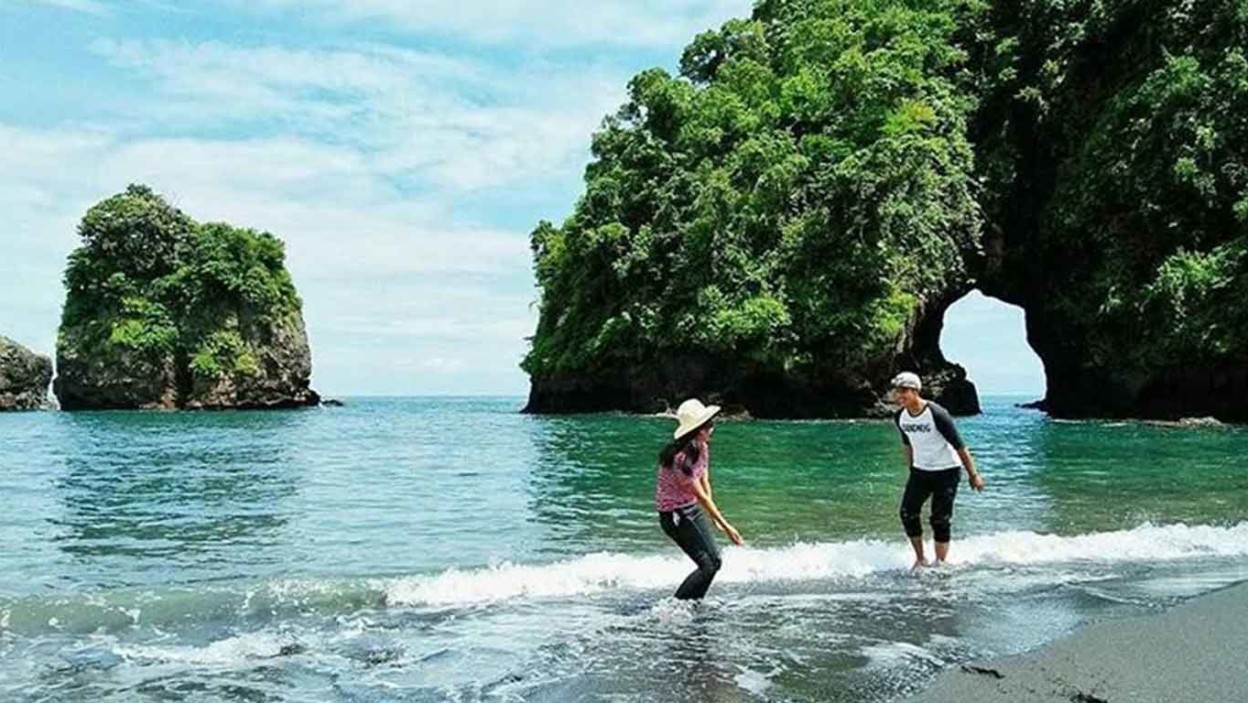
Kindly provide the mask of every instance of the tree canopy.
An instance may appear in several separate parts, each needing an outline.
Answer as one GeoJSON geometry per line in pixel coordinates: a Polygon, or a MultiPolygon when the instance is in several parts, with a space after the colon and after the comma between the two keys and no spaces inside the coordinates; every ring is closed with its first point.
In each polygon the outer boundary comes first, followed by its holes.
{"type": "Polygon", "coordinates": [[[760,0],[750,19],[737,19],[697,36],[680,57],[680,75],[649,69],[630,81],[627,102],[594,134],[583,194],[564,223],[541,222],[531,236],[542,312],[524,367],[534,378],[591,377],[608,369],[643,369],[673,352],[733,359],[774,377],[813,376],[848,369],[874,382],[936,342],[916,332],[973,286],[1026,307],[1032,341],[1047,364],[1050,386],[1101,379],[1134,392],[1163,370],[1194,363],[1232,369],[1248,355],[1248,45],[1248,4],[1232,0],[760,0]]]}
{"type": "Polygon", "coordinates": [[[255,375],[260,372],[256,345],[265,343],[251,331],[299,314],[301,303],[285,266],[283,244],[271,235],[220,223],[198,224],[147,187],[133,184],[123,193],[109,198],[90,208],[79,227],[82,245],[71,254],[65,275],[66,295],[59,346],[65,356],[124,365],[134,358],[158,368],[171,363],[189,372],[183,393],[235,374],[255,375]]]}
{"type": "Polygon", "coordinates": [[[974,191],[974,157],[967,136],[967,119],[976,104],[967,79],[968,54],[955,39],[962,15],[981,11],[978,3],[955,0],[926,1],[801,0],[761,2],[751,20],[735,20],[698,36],[682,55],[678,77],[653,68],[630,81],[628,102],[594,135],[584,194],[562,226],[542,222],[531,236],[543,313],[525,368],[532,374],[578,371],[680,348],[741,355],[770,367],[861,364],[888,354],[920,305],[967,285],[965,257],[978,247],[981,218],[974,191]]]}

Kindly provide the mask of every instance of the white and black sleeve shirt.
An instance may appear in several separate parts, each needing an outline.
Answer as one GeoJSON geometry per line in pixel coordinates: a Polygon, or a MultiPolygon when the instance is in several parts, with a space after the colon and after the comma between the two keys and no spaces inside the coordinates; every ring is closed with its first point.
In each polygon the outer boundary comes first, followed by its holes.
{"type": "Polygon", "coordinates": [[[960,467],[962,462],[957,452],[965,447],[951,416],[945,408],[929,400],[919,415],[912,415],[905,407],[897,413],[895,420],[903,442],[913,450],[913,467],[918,470],[937,471],[960,467]]]}

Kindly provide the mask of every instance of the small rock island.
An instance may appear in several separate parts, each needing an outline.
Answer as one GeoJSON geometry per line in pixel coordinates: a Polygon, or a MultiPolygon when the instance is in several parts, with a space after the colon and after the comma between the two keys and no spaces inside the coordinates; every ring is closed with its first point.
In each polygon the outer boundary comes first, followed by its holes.
{"type": "Polygon", "coordinates": [[[47,391],[53,372],[51,360],[35,353],[4,336],[0,335],[0,412],[7,411],[38,410],[47,407],[47,391]]]}
{"type": "Polygon", "coordinates": [[[284,244],[273,235],[220,223],[198,223],[146,186],[136,185],[91,207],[79,226],[82,245],[70,255],[65,277],[67,292],[58,339],[55,393],[63,410],[120,409],[260,409],[318,405],[320,396],[310,388],[311,355],[302,314],[302,304],[285,264],[284,244]]]}

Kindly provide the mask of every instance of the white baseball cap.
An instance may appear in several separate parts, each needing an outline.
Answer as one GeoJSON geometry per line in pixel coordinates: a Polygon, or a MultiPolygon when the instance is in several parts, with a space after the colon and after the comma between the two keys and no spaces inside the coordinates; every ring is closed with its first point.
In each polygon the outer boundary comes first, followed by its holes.
{"type": "Polygon", "coordinates": [[[915,373],[906,371],[898,374],[892,379],[891,384],[893,388],[903,388],[912,389],[917,391],[922,389],[922,385],[920,377],[915,373]]]}

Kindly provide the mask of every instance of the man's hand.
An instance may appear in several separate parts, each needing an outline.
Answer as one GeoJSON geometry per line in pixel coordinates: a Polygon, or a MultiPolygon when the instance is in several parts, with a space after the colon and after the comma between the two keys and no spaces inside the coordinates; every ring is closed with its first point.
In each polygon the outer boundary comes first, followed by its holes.
{"type": "Polygon", "coordinates": [[[983,492],[986,486],[986,480],[977,472],[970,474],[969,480],[971,487],[978,492],[983,492]]]}

